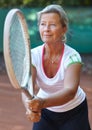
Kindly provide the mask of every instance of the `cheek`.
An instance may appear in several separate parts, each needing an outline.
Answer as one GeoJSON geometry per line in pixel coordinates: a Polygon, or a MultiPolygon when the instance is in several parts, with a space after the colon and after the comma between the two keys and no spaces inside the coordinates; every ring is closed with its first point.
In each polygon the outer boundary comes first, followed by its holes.
{"type": "Polygon", "coordinates": [[[43,30],[42,32],[42,28],[39,27],[39,32],[41,37],[42,35],[43,30]]]}
{"type": "Polygon", "coordinates": [[[55,37],[61,37],[61,39],[64,34],[64,32],[63,28],[59,28],[61,29],[57,29],[54,34],[57,36],[55,37]]]}
{"type": "Polygon", "coordinates": [[[43,42],[43,31],[41,30],[39,30],[40,37],[43,42]]]}
{"type": "Polygon", "coordinates": [[[62,32],[60,30],[56,30],[58,31],[54,32],[54,37],[56,38],[60,37],[61,39],[62,35],[62,32]]]}

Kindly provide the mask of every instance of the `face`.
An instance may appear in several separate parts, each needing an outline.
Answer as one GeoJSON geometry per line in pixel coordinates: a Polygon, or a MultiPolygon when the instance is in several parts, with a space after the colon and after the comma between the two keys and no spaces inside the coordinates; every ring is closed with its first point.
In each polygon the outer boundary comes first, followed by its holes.
{"type": "Polygon", "coordinates": [[[59,15],[56,13],[46,13],[41,15],[41,20],[39,26],[39,30],[42,41],[46,43],[52,43],[61,42],[62,37],[66,31],[66,27],[63,27],[61,23],[59,15]]]}

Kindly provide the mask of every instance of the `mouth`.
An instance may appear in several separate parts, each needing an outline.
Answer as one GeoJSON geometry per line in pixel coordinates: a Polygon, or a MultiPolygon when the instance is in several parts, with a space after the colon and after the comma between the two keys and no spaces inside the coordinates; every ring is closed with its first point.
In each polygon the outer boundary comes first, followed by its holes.
{"type": "Polygon", "coordinates": [[[51,37],[53,35],[44,35],[44,37],[51,37]]]}

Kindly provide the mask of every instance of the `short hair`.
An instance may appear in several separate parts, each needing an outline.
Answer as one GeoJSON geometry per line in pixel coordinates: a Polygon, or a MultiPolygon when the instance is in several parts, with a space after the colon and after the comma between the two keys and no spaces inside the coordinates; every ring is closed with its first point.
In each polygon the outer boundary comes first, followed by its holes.
{"type": "Polygon", "coordinates": [[[55,13],[59,14],[61,22],[62,25],[68,28],[68,19],[66,14],[63,8],[62,7],[62,6],[54,4],[50,5],[49,5],[45,7],[42,11],[40,11],[37,13],[38,25],[40,24],[41,16],[42,14],[47,13],[55,13]]]}

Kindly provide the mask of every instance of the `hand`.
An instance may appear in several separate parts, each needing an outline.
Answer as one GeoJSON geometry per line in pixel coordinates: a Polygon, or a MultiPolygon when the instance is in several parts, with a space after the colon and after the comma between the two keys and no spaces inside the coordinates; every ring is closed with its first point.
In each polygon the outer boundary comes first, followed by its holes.
{"type": "Polygon", "coordinates": [[[40,98],[36,97],[35,97],[31,100],[27,100],[28,105],[28,109],[32,111],[32,112],[36,112],[39,113],[43,107],[44,102],[45,101],[40,98]]]}
{"type": "Polygon", "coordinates": [[[41,112],[33,112],[28,109],[27,108],[26,114],[28,119],[33,122],[39,122],[41,118],[41,112]]]}

